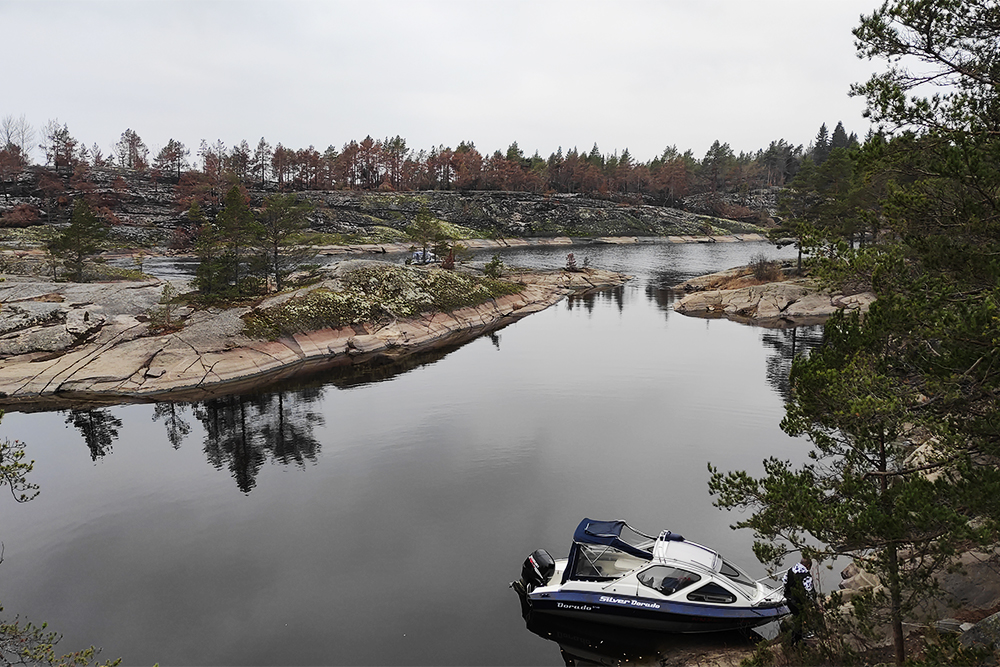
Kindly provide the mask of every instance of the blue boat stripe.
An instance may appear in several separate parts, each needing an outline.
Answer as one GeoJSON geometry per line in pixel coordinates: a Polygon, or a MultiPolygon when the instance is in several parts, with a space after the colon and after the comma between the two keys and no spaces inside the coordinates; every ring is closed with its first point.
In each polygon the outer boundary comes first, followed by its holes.
{"type": "Polygon", "coordinates": [[[575,609],[579,611],[622,613],[648,612],[651,616],[666,615],[682,618],[687,617],[709,618],[720,621],[747,619],[774,618],[787,614],[788,610],[784,606],[772,607],[726,607],[676,601],[661,601],[637,598],[632,596],[573,591],[561,591],[540,595],[533,592],[529,597],[532,605],[541,608],[560,609],[575,609]]]}

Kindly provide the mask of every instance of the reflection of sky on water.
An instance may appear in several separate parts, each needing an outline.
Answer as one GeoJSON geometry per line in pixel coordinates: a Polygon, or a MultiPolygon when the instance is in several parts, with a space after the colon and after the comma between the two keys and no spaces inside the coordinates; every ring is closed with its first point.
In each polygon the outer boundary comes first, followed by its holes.
{"type": "MultiPolygon", "coordinates": [[[[122,406],[90,411],[101,416],[65,413],[7,414],[0,435],[27,441],[41,493],[33,502],[3,510],[0,535],[6,546],[0,594],[5,608],[51,624],[66,634],[64,646],[104,645],[107,657],[122,655],[129,664],[540,664],[560,661],[552,645],[525,631],[516,596],[506,587],[529,552],[541,546],[560,558],[580,517],[623,518],[650,532],[666,527],[718,548],[756,576],[764,575],[750,553],[751,536],[728,528],[735,518],[715,510],[707,493],[707,464],[758,472],[764,457],[801,458],[805,449],[777,429],[784,410],[779,376],[790,358],[788,333],[675,315],[661,289],[666,263],[679,279],[744,262],[760,245],[598,247],[589,261],[638,276],[622,289],[565,302],[426,362],[371,370],[345,379],[330,374],[254,396],[217,398],[195,404],[122,406]],[[113,444],[98,457],[80,424],[103,425],[113,444]]],[[[565,250],[517,252],[517,258],[550,265],[565,261],[565,250]]]]}
{"type": "MultiPolygon", "coordinates": [[[[632,274],[659,287],[670,287],[690,278],[726,268],[749,263],[752,256],[760,253],[790,261],[797,255],[789,246],[780,250],[767,243],[709,243],[677,244],[658,242],[659,243],[618,245],[604,244],[568,246],[519,247],[479,250],[471,253],[471,262],[486,262],[498,253],[507,264],[531,268],[558,268],[566,265],[566,255],[573,252],[578,266],[588,265],[632,274]]],[[[164,278],[193,278],[198,262],[196,257],[176,256],[150,256],[143,259],[143,271],[164,278]]],[[[317,255],[312,261],[324,265],[344,260],[360,258],[402,262],[408,257],[406,253],[389,255],[317,255]]],[[[110,262],[128,268],[135,268],[134,260],[127,255],[110,262]]]]}

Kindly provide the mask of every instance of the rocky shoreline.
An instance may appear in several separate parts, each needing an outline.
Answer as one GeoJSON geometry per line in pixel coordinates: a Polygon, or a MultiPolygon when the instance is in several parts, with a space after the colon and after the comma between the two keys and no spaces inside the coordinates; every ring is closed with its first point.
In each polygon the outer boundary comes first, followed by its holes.
{"type": "MultiPolygon", "coordinates": [[[[158,335],[151,328],[147,314],[157,309],[165,282],[156,279],[79,284],[49,281],[35,276],[5,275],[0,287],[0,405],[22,410],[47,409],[65,404],[165,400],[191,400],[238,391],[329,368],[381,363],[468,341],[545,308],[571,294],[619,286],[629,278],[613,272],[588,269],[576,272],[527,273],[516,276],[526,287],[519,295],[500,297],[478,307],[433,314],[388,325],[370,323],[298,334],[275,341],[252,340],[244,335],[241,318],[250,307],[196,311],[182,306],[173,315],[184,324],[180,331],[158,335]]],[[[706,236],[689,235],[648,237],[628,236],[575,238],[563,237],[466,240],[462,243],[472,250],[543,246],[585,247],[591,245],[763,242],[765,237],[755,233],[706,236]]],[[[411,249],[408,243],[320,246],[319,254],[344,259],[406,253],[411,249]]],[[[31,266],[41,260],[38,249],[4,253],[6,265],[31,266]]]]}
{"type": "MultiPolygon", "coordinates": [[[[143,314],[157,308],[165,283],[159,280],[91,284],[59,283],[15,277],[0,283],[0,405],[17,410],[49,409],[71,403],[109,403],[168,400],[191,400],[252,389],[284,379],[324,369],[380,363],[464,342],[551,306],[567,296],[619,286],[631,277],[608,271],[589,269],[578,271],[560,270],[517,274],[506,279],[523,285],[522,292],[447,312],[430,312],[411,318],[298,333],[271,341],[251,339],[244,334],[242,318],[251,306],[197,310],[178,308],[172,315],[183,327],[171,332],[157,333],[143,314]]],[[[297,293],[286,293],[272,299],[292,299],[297,293]]]]}
{"type": "Polygon", "coordinates": [[[743,323],[770,328],[782,328],[821,324],[837,311],[856,311],[864,313],[875,299],[875,294],[869,291],[849,293],[823,290],[810,278],[783,278],[770,282],[761,282],[754,277],[752,267],[739,267],[695,278],[674,287],[674,291],[685,294],[674,305],[675,312],[691,316],[710,318],[724,318],[743,323]]]}
{"type": "MultiPolygon", "coordinates": [[[[756,233],[737,234],[645,236],[547,237],[499,239],[469,239],[459,242],[470,250],[475,250],[549,246],[621,245],[704,243],[764,242],[768,240],[764,235],[756,233]]],[[[358,254],[381,254],[404,253],[411,251],[412,243],[386,243],[382,244],[354,244],[338,246],[319,246],[318,254],[328,256],[358,254]]]]}
{"type": "MultiPolygon", "coordinates": [[[[756,233],[735,234],[644,236],[598,236],[576,237],[563,236],[547,237],[491,239],[464,239],[459,242],[470,251],[480,250],[563,246],[570,249],[606,245],[645,245],[698,243],[702,244],[725,243],[759,243],[768,241],[764,235],[756,233]]],[[[360,243],[337,245],[320,245],[315,247],[317,255],[327,257],[351,257],[375,255],[409,254],[414,246],[411,242],[387,242],[383,243],[360,243]]],[[[105,253],[106,258],[128,257],[134,255],[135,251],[119,250],[105,253]]],[[[148,255],[159,254],[182,257],[194,257],[193,252],[168,252],[162,253],[144,253],[148,255]]],[[[21,250],[14,253],[14,257],[25,257],[32,253],[40,254],[42,250],[21,250]]]]}

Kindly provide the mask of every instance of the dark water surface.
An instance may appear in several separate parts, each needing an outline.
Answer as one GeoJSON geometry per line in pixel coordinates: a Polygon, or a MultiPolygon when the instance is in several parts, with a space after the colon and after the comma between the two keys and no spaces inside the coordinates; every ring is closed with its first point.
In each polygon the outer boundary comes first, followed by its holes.
{"type": "MultiPolygon", "coordinates": [[[[95,644],[129,664],[194,665],[296,665],[563,664],[558,646],[527,631],[515,593],[507,588],[528,552],[541,547],[562,558],[580,518],[624,519],[647,532],[667,528],[718,549],[757,576],[765,574],[750,552],[751,535],[728,528],[737,518],[712,507],[706,464],[759,471],[766,455],[801,460],[805,448],[779,430],[793,333],[676,315],[666,287],[688,277],[745,263],[756,252],[792,258],[764,244],[664,245],[576,248],[577,262],[634,273],[636,280],[613,292],[567,301],[414,368],[340,382],[321,377],[280,391],[187,404],[133,405],[97,410],[5,415],[0,436],[26,441],[41,494],[27,505],[1,500],[0,537],[5,547],[0,573],[0,600],[8,615],[21,614],[65,633],[65,650],[95,644]]],[[[557,268],[565,263],[566,248],[511,251],[504,256],[509,263],[557,268]]],[[[797,346],[816,336],[814,330],[798,332],[797,346]]]]}

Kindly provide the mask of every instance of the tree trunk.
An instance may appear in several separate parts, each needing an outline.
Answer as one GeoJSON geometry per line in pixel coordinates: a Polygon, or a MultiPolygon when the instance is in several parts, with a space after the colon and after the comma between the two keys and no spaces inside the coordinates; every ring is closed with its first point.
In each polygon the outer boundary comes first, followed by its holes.
{"type": "Polygon", "coordinates": [[[893,544],[887,547],[890,601],[890,617],[893,635],[895,652],[895,661],[897,666],[902,666],[905,661],[905,637],[903,633],[901,611],[901,592],[900,587],[898,554],[897,547],[893,544]]]}
{"type": "MultiPolygon", "coordinates": [[[[902,667],[905,661],[905,639],[902,627],[901,596],[901,585],[899,573],[898,550],[897,545],[892,541],[885,547],[887,563],[888,585],[890,600],[890,623],[892,628],[895,653],[895,662],[897,666],[902,667]]],[[[882,474],[880,478],[880,491],[883,502],[883,510],[890,514],[892,510],[888,500],[888,475],[882,474]]],[[[888,457],[884,430],[881,437],[880,449],[879,472],[884,473],[888,470],[888,457]]]]}

